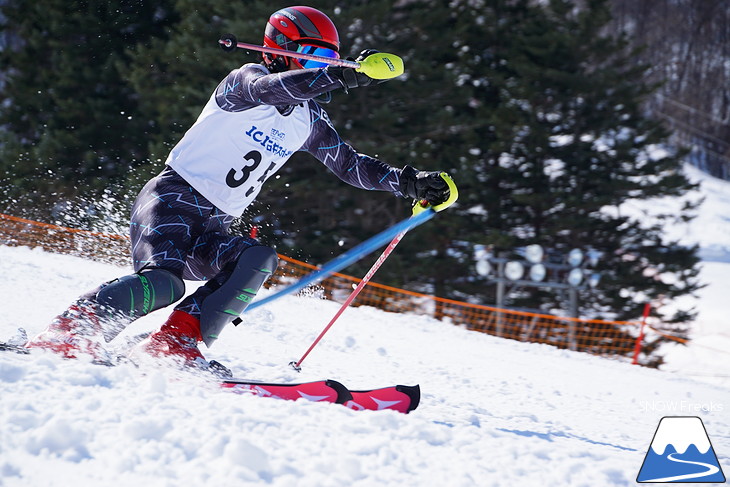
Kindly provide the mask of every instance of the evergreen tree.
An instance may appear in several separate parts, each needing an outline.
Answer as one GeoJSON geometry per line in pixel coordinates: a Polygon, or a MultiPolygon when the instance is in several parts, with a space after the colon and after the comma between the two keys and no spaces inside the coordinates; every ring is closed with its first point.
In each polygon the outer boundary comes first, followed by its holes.
{"type": "MultiPolygon", "coordinates": [[[[605,0],[590,0],[579,8],[573,1],[555,0],[546,5],[525,1],[452,2],[446,7],[435,1],[403,2],[391,15],[393,50],[406,58],[407,80],[393,96],[391,130],[408,138],[409,151],[425,169],[444,168],[452,172],[462,194],[458,205],[433,222],[416,229],[399,247],[399,268],[394,272],[390,264],[379,271],[378,279],[447,297],[494,304],[494,287],[475,276],[470,248],[477,243],[508,251],[535,242],[563,256],[572,248],[592,248],[602,253],[599,268],[603,278],[598,289],[581,289],[579,316],[624,319],[639,318],[645,301],[662,297],[671,300],[698,289],[696,249],[665,241],[661,228],[662,220],[653,226],[617,211],[626,200],[680,195],[693,188],[681,173],[681,155],[659,150],[668,133],[642,114],[639,103],[655,88],[643,82],[646,66],[636,64],[624,40],[605,35],[604,27],[610,18],[605,0]]],[[[525,290],[511,305],[552,311],[569,308],[565,296],[534,288],[525,290]]],[[[659,313],[664,322],[686,323],[693,314],[685,309],[672,315],[664,309],[659,313]]],[[[681,215],[665,215],[664,220],[690,218],[692,208],[685,208],[681,215]]]]}
{"type": "MultiPolygon", "coordinates": [[[[664,241],[660,222],[653,226],[620,213],[617,208],[627,200],[680,195],[693,187],[681,173],[681,158],[659,149],[669,134],[642,114],[639,103],[654,89],[642,83],[646,66],[635,64],[624,40],[608,37],[602,32],[610,17],[605,0],[590,0],[580,10],[572,1],[554,0],[544,7],[527,2],[493,2],[493,45],[479,45],[477,36],[462,59],[475,79],[483,72],[482,84],[497,86],[484,90],[489,102],[480,115],[486,123],[477,163],[465,168],[476,178],[484,178],[484,184],[474,187],[485,203],[490,234],[480,241],[502,249],[537,243],[565,255],[572,248],[592,248],[602,253],[599,269],[603,277],[598,289],[582,289],[580,316],[632,319],[639,317],[645,301],[665,297],[671,300],[698,289],[696,249],[664,241]],[[480,69],[474,62],[474,50],[488,57],[488,69],[480,69]]],[[[548,310],[567,309],[565,300],[551,293],[527,290],[515,304],[548,310]]],[[[691,313],[662,314],[663,322],[686,322],[691,313]]],[[[474,88],[474,99],[484,100],[474,88]]],[[[680,217],[689,218],[689,207],[680,217]]]]}
{"type": "MultiPolygon", "coordinates": [[[[449,9],[440,2],[433,2],[433,9],[425,8],[423,2],[396,2],[380,0],[365,2],[348,2],[334,19],[340,30],[343,54],[355,56],[363,49],[373,48],[397,54],[405,59],[406,73],[402,77],[345,93],[340,91],[334,92],[334,101],[325,107],[342,137],[360,151],[379,158],[396,167],[408,164],[423,170],[452,170],[456,167],[450,157],[441,156],[450,152],[448,124],[454,117],[449,106],[448,97],[459,95],[445,83],[450,82],[443,68],[447,58],[453,59],[453,54],[439,51],[445,40],[443,34],[453,23],[449,9]],[[420,25],[425,18],[438,19],[440,30],[420,25]]],[[[330,254],[319,257],[319,262],[333,257],[333,251],[344,251],[410,214],[409,201],[346,187],[336,180],[332,183],[323,180],[316,183],[329,188],[317,194],[327,194],[331,210],[324,212],[329,218],[312,218],[312,224],[306,227],[310,234],[321,232],[319,239],[330,254]],[[340,249],[332,245],[338,241],[344,244],[340,249]]],[[[445,290],[436,286],[444,272],[440,264],[453,265],[433,255],[435,248],[440,256],[453,241],[450,217],[446,216],[427,224],[431,231],[419,229],[412,231],[377,274],[376,280],[421,291],[438,293],[445,290]]],[[[363,275],[371,265],[375,255],[347,269],[348,274],[363,275]]],[[[302,241],[310,244],[308,236],[302,241]]],[[[468,269],[462,267],[462,276],[468,269]]],[[[312,254],[318,250],[314,244],[312,254]]]]}
{"type": "Polygon", "coordinates": [[[0,65],[5,67],[0,92],[4,102],[0,108],[0,171],[3,175],[4,195],[19,212],[20,208],[48,209],[58,200],[80,194],[98,197],[108,187],[123,180],[125,175],[147,155],[138,135],[146,124],[136,114],[135,93],[127,82],[124,64],[131,49],[147,40],[172,19],[166,2],[84,1],[80,2],[8,0],[0,6],[0,29],[9,41],[0,52],[0,65]]]}

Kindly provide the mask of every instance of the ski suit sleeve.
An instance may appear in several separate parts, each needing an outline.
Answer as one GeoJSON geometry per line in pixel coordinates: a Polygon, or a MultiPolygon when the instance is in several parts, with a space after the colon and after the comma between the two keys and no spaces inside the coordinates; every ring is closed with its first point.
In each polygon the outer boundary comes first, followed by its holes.
{"type": "Polygon", "coordinates": [[[266,105],[283,106],[300,104],[322,94],[343,87],[342,83],[329,75],[326,69],[322,68],[295,70],[272,74],[263,65],[251,63],[232,71],[219,85],[216,91],[216,99],[219,106],[226,111],[242,111],[258,105],[266,105]]]}
{"type": "Polygon", "coordinates": [[[354,148],[342,140],[330,121],[326,112],[315,101],[310,101],[309,105],[312,124],[312,130],[309,137],[301,149],[310,153],[329,168],[336,175],[345,182],[353,186],[368,190],[378,190],[391,192],[398,196],[404,196],[399,189],[399,178],[402,170],[392,167],[384,162],[370,156],[356,152],[354,148]]]}

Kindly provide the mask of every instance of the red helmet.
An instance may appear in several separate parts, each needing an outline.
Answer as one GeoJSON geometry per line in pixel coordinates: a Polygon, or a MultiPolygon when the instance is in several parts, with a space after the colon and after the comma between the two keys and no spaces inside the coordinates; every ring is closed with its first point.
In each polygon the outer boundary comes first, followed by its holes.
{"type": "MultiPolygon", "coordinates": [[[[264,40],[264,46],[298,52],[304,52],[338,59],[340,46],[338,32],[333,22],[322,12],[314,8],[303,6],[295,6],[281,9],[270,16],[265,29],[264,40]]],[[[303,60],[268,54],[264,54],[264,62],[271,67],[276,62],[281,62],[284,69],[288,68],[290,58],[297,66],[307,68],[323,66],[324,63],[303,60]]]]}

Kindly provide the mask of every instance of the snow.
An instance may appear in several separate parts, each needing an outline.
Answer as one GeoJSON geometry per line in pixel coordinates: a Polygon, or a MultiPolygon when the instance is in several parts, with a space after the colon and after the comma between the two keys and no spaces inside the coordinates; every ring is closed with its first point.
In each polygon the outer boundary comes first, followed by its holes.
{"type": "Polygon", "coordinates": [[[620,208],[624,214],[647,219],[650,223],[656,214],[676,215],[685,201],[703,201],[695,218],[689,223],[675,222],[665,227],[666,239],[688,245],[700,245],[699,253],[702,259],[700,281],[707,286],[698,291],[696,297],[684,297],[678,304],[684,307],[695,307],[698,312],[697,320],[691,325],[691,346],[673,345],[664,346],[662,350],[667,363],[662,370],[679,372],[707,381],[730,386],[730,329],[727,318],[728,307],[726,302],[730,292],[730,196],[730,183],[713,177],[686,163],[683,169],[690,180],[700,185],[699,190],[692,192],[681,198],[657,198],[650,201],[629,201],[620,208]]]}
{"type": "MultiPolygon", "coordinates": [[[[728,184],[708,179],[702,232],[685,232],[713,251],[701,274],[709,285],[699,293],[695,340],[687,347],[670,351],[664,370],[648,369],[613,360],[541,345],[501,339],[416,315],[387,313],[369,307],[349,308],[296,373],[286,364],[300,357],[339,307],[316,297],[286,297],[248,313],[244,325],[227,328],[206,355],[231,367],[237,377],[290,382],[332,378],[356,390],[395,384],[420,384],[423,396],[419,408],[406,416],[392,411],[352,411],[338,405],[266,399],[220,390],[204,378],[162,367],[98,366],[83,360],[66,360],[41,351],[30,356],[0,352],[0,486],[161,486],[202,485],[332,486],[417,485],[462,486],[558,485],[563,486],[632,486],[662,416],[700,416],[727,476],[730,460],[730,383],[720,376],[727,375],[729,335],[723,322],[730,257],[726,236],[728,184]],[[719,349],[714,356],[706,347],[719,349]]],[[[130,270],[30,248],[0,247],[0,292],[5,297],[0,339],[7,340],[20,326],[35,334],[78,295],[104,281],[125,274],[130,270]]],[[[117,341],[154,329],[168,316],[163,309],[134,323],[117,341]]]]}

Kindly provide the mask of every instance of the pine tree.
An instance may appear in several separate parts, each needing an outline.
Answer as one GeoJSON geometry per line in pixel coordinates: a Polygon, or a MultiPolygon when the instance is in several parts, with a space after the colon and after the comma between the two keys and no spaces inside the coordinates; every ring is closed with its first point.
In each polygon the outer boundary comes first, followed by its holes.
{"type": "Polygon", "coordinates": [[[0,108],[0,164],[5,190],[4,196],[18,212],[23,208],[48,209],[63,198],[83,194],[93,199],[111,185],[122,181],[127,173],[147,155],[139,135],[145,122],[137,117],[135,94],[127,81],[124,65],[130,49],[152,36],[172,19],[166,2],[83,1],[79,2],[7,0],[0,6],[2,17],[0,28],[9,41],[0,52],[0,65],[5,67],[0,92],[4,102],[0,108]]]}
{"type": "MultiPolygon", "coordinates": [[[[451,80],[444,66],[454,59],[453,53],[441,49],[448,38],[442,34],[453,28],[454,22],[450,9],[441,2],[405,2],[371,1],[348,4],[342,15],[351,19],[341,31],[350,45],[349,50],[354,56],[363,49],[374,48],[402,56],[407,70],[404,76],[387,82],[353,90],[348,94],[338,93],[328,111],[345,139],[352,142],[357,150],[376,156],[398,168],[408,164],[422,170],[439,170],[454,171],[452,150],[458,139],[451,139],[452,131],[450,127],[456,117],[450,107],[451,98],[459,98],[459,94],[450,86],[451,80]]],[[[454,239],[451,216],[446,215],[410,232],[378,273],[376,280],[425,292],[447,295],[447,290],[439,286],[443,275],[466,274],[466,267],[456,268],[449,259],[443,259],[454,239]]],[[[407,217],[410,213],[408,201],[357,190],[338,210],[343,212],[339,220],[348,222],[353,245],[387,226],[407,217]]],[[[376,257],[372,256],[347,271],[358,276],[365,273],[376,257]]]]}
{"type": "MultiPolygon", "coordinates": [[[[640,316],[644,301],[664,297],[672,300],[697,289],[696,249],[664,241],[660,224],[650,226],[639,220],[619,214],[618,207],[627,200],[680,195],[692,188],[681,172],[680,156],[659,150],[668,133],[641,113],[640,102],[654,89],[642,83],[646,66],[635,64],[624,40],[602,34],[609,17],[605,0],[590,0],[579,10],[572,1],[552,0],[545,8],[526,2],[494,2],[494,44],[480,44],[476,36],[462,62],[469,64],[471,76],[477,77],[480,69],[472,63],[474,50],[489,57],[489,70],[481,70],[483,83],[497,86],[486,90],[488,105],[482,113],[486,128],[476,163],[464,169],[484,181],[483,185],[474,188],[486,204],[489,233],[480,241],[505,249],[536,243],[565,255],[572,248],[593,248],[603,255],[599,268],[603,278],[597,290],[582,289],[580,315],[632,320],[640,316]]],[[[527,290],[516,304],[546,310],[566,308],[566,302],[552,293],[527,290]]],[[[683,310],[674,315],[662,314],[664,322],[685,322],[692,315],[683,310]]],[[[474,87],[474,99],[484,100],[474,87]]]]}
{"type": "MultiPolygon", "coordinates": [[[[397,269],[384,265],[377,278],[441,296],[494,304],[494,287],[474,274],[471,249],[477,243],[508,251],[535,242],[563,256],[572,248],[592,248],[603,253],[598,269],[603,277],[598,289],[581,289],[579,316],[624,319],[638,319],[646,300],[672,300],[698,289],[696,249],[665,241],[661,228],[621,214],[618,209],[626,200],[679,195],[693,188],[681,173],[681,155],[660,150],[668,134],[663,128],[643,115],[639,104],[655,87],[643,83],[646,66],[636,64],[623,39],[606,36],[603,29],[610,18],[605,0],[590,0],[579,8],[574,2],[559,0],[543,5],[528,1],[451,2],[447,8],[434,1],[403,2],[391,15],[393,51],[404,54],[408,75],[393,94],[391,131],[408,140],[409,153],[422,168],[450,170],[460,188],[460,202],[438,219],[413,231],[398,249],[397,269]]],[[[550,290],[526,289],[510,305],[552,311],[569,308],[565,297],[550,290]]],[[[665,309],[658,313],[665,323],[686,323],[693,315],[688,309],[672,314],[665,309]]],[[[665,218],[691,218],[691,207],[665,218]]]]}

